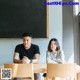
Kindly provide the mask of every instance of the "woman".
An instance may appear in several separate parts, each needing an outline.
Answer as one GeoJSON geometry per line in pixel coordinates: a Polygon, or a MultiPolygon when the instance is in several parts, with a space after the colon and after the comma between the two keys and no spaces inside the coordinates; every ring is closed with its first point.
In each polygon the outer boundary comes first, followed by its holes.
{"type": "MultiPolygon", "coordinates": [[[[58,40],[56,38],[52,38],[49,42],[48,47],[48,49],[46,53],[46,63],[51,63],[56,64],[61,63],[61,64],[65,63],[65,57],[63,52],[60,48],[60,46],[58,40]]],[[[46,80],[46,74],[44,73],[43,75],[45,79],[46,80]]]]}

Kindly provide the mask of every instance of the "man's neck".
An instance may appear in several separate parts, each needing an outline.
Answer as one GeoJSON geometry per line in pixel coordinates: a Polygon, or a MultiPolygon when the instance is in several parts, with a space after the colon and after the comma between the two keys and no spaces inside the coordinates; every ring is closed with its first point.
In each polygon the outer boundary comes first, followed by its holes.
{"type": "Polygon", "coordinates": [[[31,47],[31,43],[28,47],[25,47],[25,49],[29,49],[31,47]]]}

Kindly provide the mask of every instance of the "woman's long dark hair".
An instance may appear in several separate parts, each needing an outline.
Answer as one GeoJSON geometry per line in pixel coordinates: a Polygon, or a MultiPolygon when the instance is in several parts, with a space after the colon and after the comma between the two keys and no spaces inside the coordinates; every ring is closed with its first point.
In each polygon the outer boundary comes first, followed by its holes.
{"type": "Polygon", "coordinates": [[[57,47],[56,46],[56,51],[60,50],[60,46],[58,40],[56,38],[52,38],[49,42],[48,47],[48,51],[52,52],[51,47],[51,42],[54,41],[57,47]]]}

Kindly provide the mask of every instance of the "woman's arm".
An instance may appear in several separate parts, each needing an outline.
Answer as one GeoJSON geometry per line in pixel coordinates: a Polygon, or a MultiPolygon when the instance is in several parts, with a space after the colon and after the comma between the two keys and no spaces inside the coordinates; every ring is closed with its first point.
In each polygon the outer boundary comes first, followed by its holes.
{"type": "Polygon", "coordinates": [[[50,52],[46,52],[46,62],[49,63],[65,63],[65,59],[64,52],[61,50],[59,53],[59,57],[61,58],[57,59],[52,59],[51,54],[50,56],[51,53],[50,52]]]}
{"type": "Polygon", "coordinates": [[[49,53],[47,50],[46,55],[46,63],[52,63],[56,64],[57,62],[51,59],[50,51],[49,53]]]}
{"type": "Polygon", "coordinates": [[[61,59],[56,59],[55,61],[59,63],[63,63],[61,64],[65,63],[65,56],[63,50],[60,50],[59,54],[60,58],[61,59]]]}
{"type": "Polygon", "coordinates": [[[61,50],[61,63],[65,63],[65,56],[63,50],[61,50]]]}

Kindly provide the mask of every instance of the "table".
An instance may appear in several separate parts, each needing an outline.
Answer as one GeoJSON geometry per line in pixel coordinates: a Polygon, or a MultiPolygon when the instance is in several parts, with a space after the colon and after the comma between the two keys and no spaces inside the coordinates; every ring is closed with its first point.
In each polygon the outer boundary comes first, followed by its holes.
{"type": "MultiPolygon", "coordinates": [[[[45,63],[41,63],[37,64],[33,64],[34,68],[34,73],[46,73],[47,69],[46,71],[47,67],[47,64],[45,63]]],[[[78,65],[76,65],[76,71],[78,78],[78,80],[80,80],[80,66],[78,65]]],[[[2,65],[1,69],[3,67],[2,65]]]]}
{"type": "MultiPolygon", "coordinates": [[[[47,64],[43,63],[39,64],[34,64],[34,73],[42,73],[46,72],[47,66],[47,64]]],[[[80,71],[80,66],[78,65],[76,65],[76,72],[79,73],[80,71]]]]}
{"type": "MultiPolygon", "coordinates": [[[[34,64],[34,73],[46,73],[47,69],[46,71],[47,68],[47,64],[34,64]]],[[[76,65],[76,70],[77,76],[77,80],[80,80],[80,66],[78,65],[76,65]]]]}
{"type": "Polygon", "coordinates": [[[43,63],[39,63],[41,64],[34,64],[34,73],[45,73],[46,72],[47,64],[43,63]]]}

